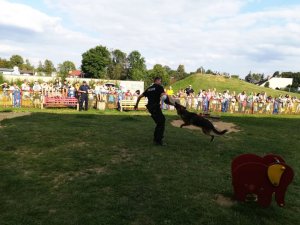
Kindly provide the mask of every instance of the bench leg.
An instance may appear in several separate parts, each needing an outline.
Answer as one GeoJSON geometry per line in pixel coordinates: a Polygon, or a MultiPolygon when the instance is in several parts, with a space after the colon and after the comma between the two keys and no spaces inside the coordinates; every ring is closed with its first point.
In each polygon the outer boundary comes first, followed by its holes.
{"type": "Polygon", "coordinates": [[[78,112],[79,110],[79,103],[77,103],[76,108],[78,112]]]}

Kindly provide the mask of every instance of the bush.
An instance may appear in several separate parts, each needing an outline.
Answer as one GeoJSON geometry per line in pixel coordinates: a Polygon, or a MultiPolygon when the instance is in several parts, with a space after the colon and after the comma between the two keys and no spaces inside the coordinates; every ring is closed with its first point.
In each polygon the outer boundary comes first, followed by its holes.
{"type": "Polygon", "coordinates": [[[231,75],[231,78],[234,79],[239,79],[239,75],[231,75]]]}
{"type": "Polygon", "coordinates": [[[5,82],[3,76],[2,72],[1,74],[0,72],[0,84],[3,84],[5,82]]]}
{"type": "Polygon", "coordinates": [[[267,81],[264,86],[265,87],[269,88],[270,83],[268,82],[270,81],[267,81]]]}

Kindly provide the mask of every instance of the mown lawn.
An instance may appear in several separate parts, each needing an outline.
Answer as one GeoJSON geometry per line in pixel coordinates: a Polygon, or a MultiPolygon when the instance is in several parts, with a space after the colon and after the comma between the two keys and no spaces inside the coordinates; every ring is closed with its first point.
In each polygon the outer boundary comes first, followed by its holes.
{"type": "Polygon", "coordinates": [[[198,131],[177,128],[170,125],[171,120],[179,118],[173,113],[167,113],[166,140],[168,147],[152,146],[153,121],[146,112],[119,113],[110,111],[103,113],[92,111],[80,113],[69,110],[37,110],[28,116],[1,121],[0,136],[1,140],[0,149],[0,225],[60,225],[131,224],[135,225],[154,224],[186,225],[190,224],[245,225],[262,224],[267,225],[282,224],[291,225],[300,224],[300,180],[298,175],[300,171],[299,136],[300,116],[260,117],[223,115],[222,120],[234,123],[243,131],[216,138],[213,143],[209,145],[209,138],[198,131]],[[255,153],[261,155],[268,153],[280,154],[295,170],[295,178],[286,195],[286,208],[279,208],[274,201],[269,208],[262,208],[253,203],[235,203],[232,207],[220,206],[215,199],[218,194],[228,197],[232,197],[230,166],[232,158],[243,153],[255,153]]]}

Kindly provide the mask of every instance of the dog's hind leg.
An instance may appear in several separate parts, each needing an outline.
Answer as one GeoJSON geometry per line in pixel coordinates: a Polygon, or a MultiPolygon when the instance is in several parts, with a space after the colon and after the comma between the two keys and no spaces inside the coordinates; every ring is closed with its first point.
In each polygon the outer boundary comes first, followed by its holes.
{"type": "Polygon", "coordinates": [[[206,135],[211,136],[210,144],[214,139],[214,135],[210,134],[211,132],[212,131],[204,128],[202,128],[203,133],[206,135]]]}

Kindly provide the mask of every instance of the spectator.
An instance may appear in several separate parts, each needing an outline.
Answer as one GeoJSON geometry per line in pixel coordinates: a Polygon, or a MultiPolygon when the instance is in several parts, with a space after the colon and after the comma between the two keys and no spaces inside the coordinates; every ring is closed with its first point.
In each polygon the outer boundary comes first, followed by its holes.
{"type": "Polygon", "coordinates": [[[224,91],[222,97],[222,112],[227,112],[229,103],[229,91],[227,90],[228,91],[224,91]]]}
{"type": "Polygon", "coordinates": [[[245,112],[246,102],[246,98],[247,96],[245,91],[244,91],[238,95],[239,108],[241,112],[245,112]]]}
{"type": "Polygon", "coordinates": [[[201,112],[202,108],[203,97],[203,93],[201,89],[200,90],[197,96],[197,105],[196,110],[200,110],[201,112]]]}
{"type": "Polygon", "coordinates": [[[15,82],[11,88],[13,100],[13,107],[15,107],[19,108],[21,105],[21,91],[19,87],[18,87],[16,83],[15,82]]]}
{"type": "Polygon", "coordinates": [[[189,85],[185,90],[186,95],[189,96],[189,95],[194,93],[194,90],[192,89],[192,85],[189,85]]]}
{"type": "Polygon", "coordinates": [[[39,81],[35,81],[33,86],[32,89],[35,93],[37,93],[41,92],[41,85],[37,82],[39,81]]]}
{"type": "Polygon", "coordinates": [[[68,93],[69,86],[66,79],[65,81],[64,79],[64,81],[61,88],[62,92],[62,96],[65,97],[67,97],[68,93]]]}
{"type": "Polygon", "coordinates": [[[131,90],[127,90],[127,92],[125,94],[125,99],[127,100],[131,100],[132,99],[132,95],[130,91],[131,90]]]}
{"type": "Polygon", "coordinates": [[[72,85],[71,84],[68,90],[68,97],[74,98],[76,93],[76,90],[74,86],[72,85]]]}
{"type": "Polygon", "coordinates": [[[86,81],[83,81],[82,85],[79,87],[78,91],[81,95],[80,96],[79,107],[79,111],[85,110],[86,112],[88,109],[88,92],[90,88],[87,84],[86,81]],[[85,105],[85,107],[83,107],[83,102],[85,105]]]}
{"type": "Polygon", "coordinates": [[[6,83],[1,84],[1,86],[3,93],[4,96],[9,96],[9,92],[8,94],[9,89],[9,85],[5,82],[6,83]]]}
{"type": "Polygon", "coordinates": [[[168,95],[172,97],[173,97],[174,93],[173,88],[172,90],[172,86],[169,86],[169,90],[168,88],[166,94],[167,92],[167,96],[168,95]]]}
{"type": "Polygon", "coordinates": [[[96,94],[96,100],[99,101],[102,99],[100,98],[101,92],[101,85],[99,81],[94,85],[95,96],[96,94]]]}

